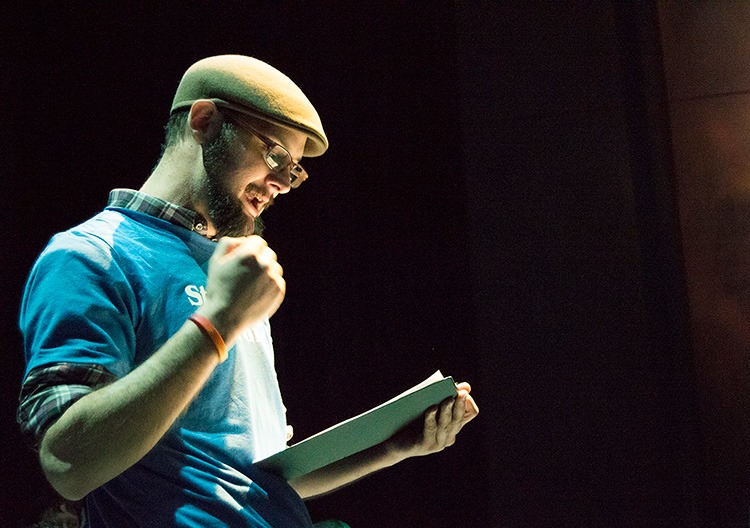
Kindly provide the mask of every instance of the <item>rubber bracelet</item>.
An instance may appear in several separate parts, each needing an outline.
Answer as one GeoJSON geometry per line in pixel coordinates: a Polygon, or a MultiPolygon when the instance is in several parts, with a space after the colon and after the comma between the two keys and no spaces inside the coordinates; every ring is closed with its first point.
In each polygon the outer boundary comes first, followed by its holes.
{"type": "Polygon", "coordinates": [[[201,315],[195,313],[190,315],[188,319],[194,322],[199,328],[213,343],[218,353],[219,363],[220,363],[226,360],[228,356],[227,346],[221,335],[209,319],[201,315]]]}

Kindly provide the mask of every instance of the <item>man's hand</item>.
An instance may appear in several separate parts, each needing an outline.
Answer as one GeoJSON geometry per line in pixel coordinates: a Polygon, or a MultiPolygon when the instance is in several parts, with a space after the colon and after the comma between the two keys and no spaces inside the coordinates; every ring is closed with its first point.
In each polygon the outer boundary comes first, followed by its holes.
{"type": "Polygon", "coordinates": [[[399,459],[426,455],[438,452],[455,443],[457,435],[464,425],[476,417],[479,411],[474,399],[470,395],[471,387],[467,382],[457,384],[458,393],[456,397],[447,399],[440,404],[430,408],[425,412],[423,425],[421,431],[417,432],[410,428],[400,432],[386,442],[386,446],[393,456],[399,459]]]}
{"type": "Polygon", "coordinates": [[[283,277],[283,271],[277,260],[275,252],[269,248],[265,240],[258,236],[251,236],[242,238],[225,237],[219,240],[216,250],[209,263],[206,290],[206,303],[198,311],[210,319],[228,344],[234,340],[241,330],[268,316],[273,315],[283,301],[286,286],[283,277]]]}

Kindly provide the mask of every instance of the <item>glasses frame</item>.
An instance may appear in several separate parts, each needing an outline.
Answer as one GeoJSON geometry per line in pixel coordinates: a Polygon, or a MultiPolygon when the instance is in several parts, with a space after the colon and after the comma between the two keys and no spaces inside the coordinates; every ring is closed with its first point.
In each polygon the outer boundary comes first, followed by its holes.
{"type": "Polygon", "coordinates": [[[309,176],[306,170],[298,163],[294,162],[293,158],[287,148],[259,132],[254,128],[235,116],[231,116],[231,120],[238,126],[254,135],[267,147],[263,157],[266,164],[270,170],[277,174],[281,173],[284,169],[289,168],[290,182],[290,187],[294,189],[298,188],[309,176]],[[289,161],[286,165],[280,165],[276,167],[271,163],[274,158],[272,154],[273,149],[281,149],[289,161]]]}

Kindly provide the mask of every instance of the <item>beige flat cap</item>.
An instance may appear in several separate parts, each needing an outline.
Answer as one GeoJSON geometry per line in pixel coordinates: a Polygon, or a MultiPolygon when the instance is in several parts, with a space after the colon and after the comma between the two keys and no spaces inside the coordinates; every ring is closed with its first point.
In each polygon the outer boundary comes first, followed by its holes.
{"type": "Polygon", "coordinates": [[[328,141],[318,114],[312,104],[297,85],[284,74],[268,64],[255,58],[238,55],[223,55],[202,59],[191,66],[185,73],[180,82],[171,108],[171,112],[191,106],[198,99],[212,100],[215,104],[269,121],[278,125],[290,127],[299,130],[308,137],[303,154],[309,158],[323,154],[328,147],[328,141]]]}

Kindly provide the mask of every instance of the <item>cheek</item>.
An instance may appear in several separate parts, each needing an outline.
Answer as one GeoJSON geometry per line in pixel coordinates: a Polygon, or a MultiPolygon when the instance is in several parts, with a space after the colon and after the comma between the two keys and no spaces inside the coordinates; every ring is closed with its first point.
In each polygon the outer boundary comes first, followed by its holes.
{"type": "Polygon", "coordinates": [[[239,195],[243,195],[248,186],[253,185],[262,185],[265,180],[268,171],[264,170],[265,166],[260,167],[256,164],[244,166],[231,171],[227,175],[227,182],[233,193],[239,195]]]}

